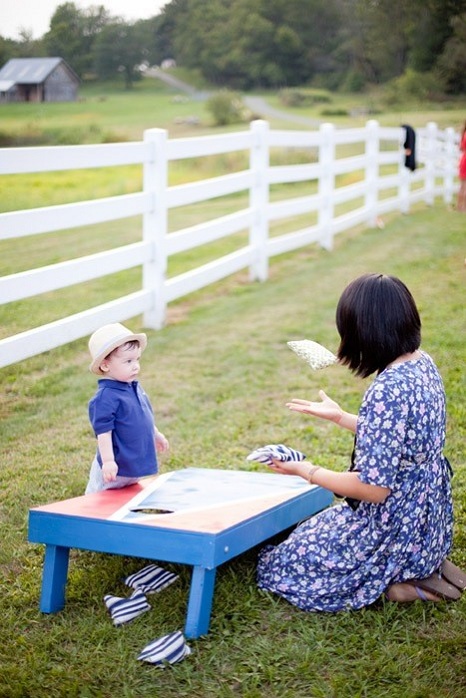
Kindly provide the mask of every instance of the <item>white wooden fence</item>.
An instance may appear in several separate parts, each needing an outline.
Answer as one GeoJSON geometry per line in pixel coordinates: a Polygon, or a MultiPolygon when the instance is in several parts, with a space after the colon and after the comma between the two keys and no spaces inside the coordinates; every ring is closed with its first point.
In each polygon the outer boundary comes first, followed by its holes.
{"type": "Polygon", "coordinates": [[[412,203],[422,201],[430,206],[439,195],[448,203],[456,192],[457,137],[452,128],[441,132],[433,122],[416,132],[418,169],[413,173],[404,167],[404,128],[383,128],[375,121],[369,121],[364,128],[340,129],[325,123],[317,131],[292,131],[270,130],[267,121],[254,121],[246,132],[169,140],[166,131],[157,128],[146,131],[142,142],[96,145],[0,149],[0,175],[143,164],[143,190],[133,194],[0,214],[0,241],[78,227],[142,214],[141,240],[133,244],[0,278],[0,301],[2,305],[135,267],[143,267],[141,290],[87,310],[0,340],[0,368],[86,336],[106,322],[125,321],[142,313],[144,327],[155,329],[163,327],[168,303],[248,267],[251,280],[267,280],[269,258],[314,243],[331,250],[334,235],[360,224],[374,226],[379,216],[394,210],[407,213],[412,203]],[[168,186],[168,164],[176,160],[229,153],[236,151],[249,152],[248,170],[176,186],[168,186]],[[249,206],[233,213],[168,234],[168,210],[237,193],[249,192],[249,206]],[[167,278],[167,261],[170,256],[248,229],[248,243],[243,248],[173,278],[167,278]],[[270,166],[270,149],[302,150],[314,154],[307,164],[270,166]],[[270,202],[269,191],[274,184],[309,182],[309,195],[270,202]],[[268,223],[313,213],[315,223],[290,233],[272,236],[268,223]],[[337,156],[339,147],[358,144],[357,155],[337,156]],[[344,183],[346,173],[355,173],[351,184],[344,183]],[[336,216],[337,205],[346,211],[336,216]]]}

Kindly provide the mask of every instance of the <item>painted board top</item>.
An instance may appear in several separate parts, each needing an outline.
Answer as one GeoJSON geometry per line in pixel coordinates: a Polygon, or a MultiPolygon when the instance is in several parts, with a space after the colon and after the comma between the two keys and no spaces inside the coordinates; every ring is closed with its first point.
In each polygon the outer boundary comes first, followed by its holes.
{"type": "Polygon", "coordinates": [[[194,468],[186,468],[142,480],[139,484],[117,490],[111,490],[61,501],[34,508],[35,511],[66,516],[81,517],[178,530],[217,533],[264,512],[292,499],[307,494],[313,487],[298,477],[277,474],[246,471],[194,468]]]}

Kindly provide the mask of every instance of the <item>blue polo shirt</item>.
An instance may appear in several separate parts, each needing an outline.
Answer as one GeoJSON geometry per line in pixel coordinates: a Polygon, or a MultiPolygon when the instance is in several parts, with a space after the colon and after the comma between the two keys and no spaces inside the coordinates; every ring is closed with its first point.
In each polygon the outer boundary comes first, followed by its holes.
{"type": "MultiPolygon", "coordinates": [[[[140,477],[157,473],[158,469],[156,450],[154,440],[155,432],[153,411],[147,395],[137,381],[129,383],[108,379],[99,379],[96,395],[89,401],[89,417],[96,436],[111,431],[115,461],[118,466],[118,475],[128,477],[140,477]]],[[[101,456],[97,448],[97,460],[102,467],[101,456]]]]}

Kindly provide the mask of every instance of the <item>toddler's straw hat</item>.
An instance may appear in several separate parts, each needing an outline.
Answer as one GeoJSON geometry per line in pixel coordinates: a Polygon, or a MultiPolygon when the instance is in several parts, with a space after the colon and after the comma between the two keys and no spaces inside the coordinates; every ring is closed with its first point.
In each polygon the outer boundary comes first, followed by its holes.
{"type": "Polygon", "coordinates": [[[100,366],[103,361],[113,350],[127,342],[134,341],[138,341],[142,352],[147,347],[147,337],[145,333],[135,334],[123,325],[119,323],[112,324],[108,324],[100,328],[93,333],[89,340],[89,349],[92,359],[92,361],[89,367],[90,371],[97,375],[106,375],[101,371],[100,366]]]}

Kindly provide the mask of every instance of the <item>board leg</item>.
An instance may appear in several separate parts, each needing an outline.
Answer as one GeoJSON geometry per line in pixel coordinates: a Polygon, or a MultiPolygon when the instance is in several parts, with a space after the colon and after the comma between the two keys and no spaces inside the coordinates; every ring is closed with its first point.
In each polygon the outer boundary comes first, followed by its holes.
{"type": "Polygon", "coordinates": [[[216,568],[208,569],[196,565],[193,569],[186,621],[185,628],[185,633],[188,638],[197,638],[202,635],[207,634],[209,627],[213,598],[216,572],[216,568]]]}
{"type": "Polygon", "coordinates": [[[69,548],[52,545],[46,545],[43,571],[42,586],[40,602],[40,610],[45,613],[52,613],[61,610],[65,604],[65,592],[67,580],[69,556],[69,548]]]}

